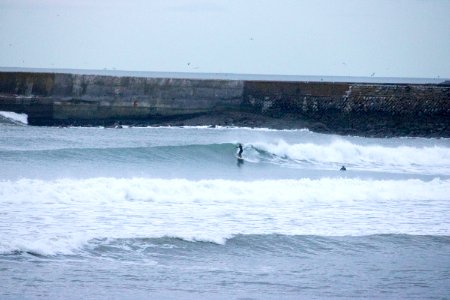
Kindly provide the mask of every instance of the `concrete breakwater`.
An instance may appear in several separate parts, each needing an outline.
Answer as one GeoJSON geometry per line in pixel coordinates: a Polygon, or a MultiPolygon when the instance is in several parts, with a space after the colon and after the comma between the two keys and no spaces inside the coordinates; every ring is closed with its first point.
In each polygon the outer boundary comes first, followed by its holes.
{"type": "Polygon", "coordinates": [[[163,78],[27,72],[0,72],[0,110],[29,114],[29,125],[110,125],[116,122],[133,125],[227,125],[284,128],[308,128],[320,132],[374,136],[435,136],[450,137],[450,83],[432,84],[337,82],[281,81],[163,78]]]}

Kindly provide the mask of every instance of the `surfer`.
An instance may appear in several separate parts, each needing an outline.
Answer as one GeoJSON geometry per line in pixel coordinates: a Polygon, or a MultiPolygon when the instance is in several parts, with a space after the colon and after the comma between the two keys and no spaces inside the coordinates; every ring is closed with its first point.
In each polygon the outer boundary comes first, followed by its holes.
{"type": "Polygon", "coordinates": [[[341,171],[346,171],[346,167],[344,166],[342,166],[340,170],[341,171]]]}
{"type": "Polygon", "coordinates": [[[239,143],[237,147],[238,149],[239,147],[238,155],[237,153],[238,157],[238,158],[242,158],[243,149],[242,144],[239,143]]]}
{"type": "Polygon", "coordinates": [[[244,162],[243,157],[242,159],[243,147],[241,143],[239,143],[236,148],[238,148],[239,149],[237,155],[237,163],[238,167],[242,167],[241,166],[244,162]]]}

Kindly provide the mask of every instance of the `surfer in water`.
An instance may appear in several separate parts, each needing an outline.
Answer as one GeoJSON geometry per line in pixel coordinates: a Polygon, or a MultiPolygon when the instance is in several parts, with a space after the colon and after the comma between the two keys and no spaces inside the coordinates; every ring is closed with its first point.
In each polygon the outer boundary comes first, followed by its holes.
{"type": "Polygon", "coordinates": [[[239,147],[239,150],[237,154],[238,156],[238,158],[242,158],[243,148],[241,143],[239,143],[237,147],[238,149],[239,147]]]}

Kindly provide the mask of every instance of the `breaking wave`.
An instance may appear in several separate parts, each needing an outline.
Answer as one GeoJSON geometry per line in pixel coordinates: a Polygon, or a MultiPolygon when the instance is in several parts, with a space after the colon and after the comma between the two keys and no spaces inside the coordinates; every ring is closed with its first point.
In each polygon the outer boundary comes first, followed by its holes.
{"type": "MultiPolygon", "coordinates": [[[[442,145],[436,146],[400,146],[362,145],[343,140],[338,140],[327,143],[305,143],[289,144],[281,140],[273,143],[258,142],[244,144],[244,159],[250,163],[259,164],[270,164],[282,167],[324,170],[338,170],[342,164],[351,170],[419,174],[426,175],[450,175],[450,148],[442,145]]],[[[29,160],[40,161],[51,158],[53,162],[60,161],[80,160],[102,162],[106,164],[113,162],[130,162],[149,166],[154,162],[160,164],[168,164],[175,162],[185,165],[192,161],[197,167],[200,157],[203,165],[213,164],[218,165],[224,164],[228,166],[236,150],[236,145],[232,143],[224,143],[220,144],[195,144],[143,147],[115,147],[51,149],[40,150],[22,149],[0,150],[0,156],[15,161],[17,157],[29,160]]]]}
{"type": "Polygon", "coordinates": [[[21,114],[13,112],[5,111],[0,111],[0,123],[3,123],[20,124],[24,125],[23,124],[27,125],[28,123],[28,118],[27,114],[21,114]]]}
{"type": "Polygon", "coordinates": [[[423,147],[400,146],[396,147],[389,147],[377,145],[359,145],[343,140],[337,140],[327,144],[302,143],[298,144],[289,144],[281,140],[276,143],[257,143],[251,146],[257,153],[280,163],[288,163],[292,166],[310,164],[320,168],[326,168],[337,169],[335,167],[343,164],[354,169],[365,170],[372,170],[429,174],[441,174],[450,175],[450,148],[441,146],[423,147]]]}
{"type": "Polygon", "coordinates": [[[220,244],[237,235],[271,234],[333,236],[360,236],[380,234],[450,235],[450,209],[449,200],[450,180],[435,179],[431,181],[413,180],[368,180],[335,178],[287,180],[264,180],[247,182],[226,180],[206,180],[194,181],[179,179],[170,180],[137,178],[131,179],[103,178],[78,180],[34,180],[0,181],[0,216],[4,225],[0,227],[0,253],[12,253],[22,251],[44,255],[69,254],[79,251],[94,239],[137,239],[171,237],[191,241],[205,241],[220,244]]]}

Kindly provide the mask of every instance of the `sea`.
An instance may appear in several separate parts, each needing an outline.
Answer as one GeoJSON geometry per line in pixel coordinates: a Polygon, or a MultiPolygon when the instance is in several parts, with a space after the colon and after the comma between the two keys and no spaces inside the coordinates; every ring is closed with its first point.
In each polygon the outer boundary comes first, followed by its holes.
{"type": "Polygon", "coordinates": [[[308,130],[276,130],[260,128],[212,127],[40,127],[28,126],[25,115],[3,112],[0,116],[0,299],[358,299],[450,299],[450,138],[371,138],[314,133],[308,130]],[[238,161],[236,155],[238,142],[243,145],[243,161],[238,161]]]}

